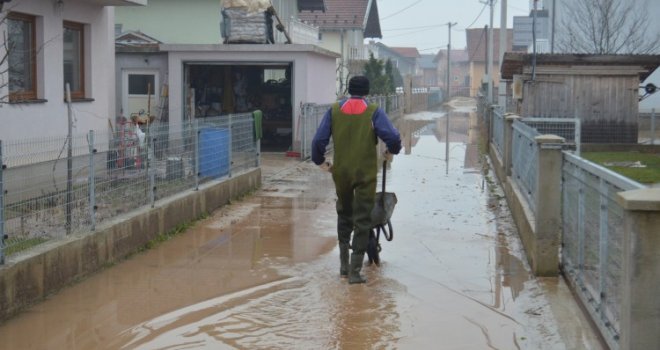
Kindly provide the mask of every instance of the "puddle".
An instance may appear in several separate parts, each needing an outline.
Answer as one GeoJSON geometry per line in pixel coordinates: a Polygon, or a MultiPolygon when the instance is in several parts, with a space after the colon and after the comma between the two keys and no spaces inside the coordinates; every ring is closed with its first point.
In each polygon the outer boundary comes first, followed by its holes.
{"type": "Polygon", "coordinates": [[[405,118],[398,123],[406,149],[394,161],[388,171],[387,189],[396,193],[399,201],[393,215],[394,242],[382,242],[381,267],[365,266],[366,285],[349,285],[339,277],[334,190],[330,176],[309,163],[283,161],[281,167],[273,156],[269,156],[263,189],[250,198],[223,208],[185,233],[147,252],[135,256],[65,290],[0,326],[0,347],[11,349],[260,349],[285,348],[318,349],[566,349],[555,315],[544,296],[544,287],[530,276],[508,214],[501,201],[493,198],[484,183],[478,151],[474,112],[449,113],[450,132],[446,132],[446,113],[429,113],[405,118]],[[449,135],[449,160],[445,155],[449,135]]]}

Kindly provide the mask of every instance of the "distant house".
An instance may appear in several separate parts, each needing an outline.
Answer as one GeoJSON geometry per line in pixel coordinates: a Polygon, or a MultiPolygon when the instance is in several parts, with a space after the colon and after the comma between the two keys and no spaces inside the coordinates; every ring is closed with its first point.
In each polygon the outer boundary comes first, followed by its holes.
{"type": "Polygon", "coordinates": [[[436,55],[432,54],[422,54],[419,60],[419,65],[422,72],[420,86],[427,87],[438,87],[440,78],[438,75],[438,68],[437,63],[435,60],[436,55]]]}
{"type": "Polygon", "coordinates": [[[413,78],[413,82],[414,86],[421,86],[422,76],[422,70],[420,67],[420,61],[421,56],[417,48],[413,47],[390,47],[390,49],[396,52],[401,56],[407,59],[412,65],[409,75],[413,78]]]}
{"type": "MultiPolygon", "coordinates": [[[[117,14],[117,27],[123,31],[116,38],[117,65],[116,80],[118,101],[117,108],[125,119],[142,112],[154,115],[157,123],[167,123],[171,134],[180,132],[185,124],[195,119],[226,114],[247,112],[259,109],[264,112],[262,150],[269,151],[300,150],[299,119],[303,103],[328,103],[335,100],[336,62],[339,55],[293,35],[292,31],[286,31],[294,43],[286,45],[287,37],[275,35],[275,44],[240,43],[222,44],[226,37],[221,36],[222,19],[220,2],[200,0],[192,6],[186,2],[152,0],[149,5],[139,11],[123,11],[117,14]],[[163,106],[163,111],[155,106],[163,106]]],[[[280,0],[272,3],[281,18],[289,18],[289,29],[292,23],[313,28],[296,20],[298,9],[323,10],[324,0],[309,1],[280,0]]],[[[263,9],[251,13],[265,16],[263,9]]],[[[269,25],[266,17],[263,18],[264,29],[269,25]]],[[[236,27],[242,23],[225,23],[236,27]]],[[[313,39],[318,39],[318,29],[313,39]]]]}
{"type": "Polygon", "coordinates": [[[319,36],[320,40],[319,45],[326,49],[337,53],[341,56],[338,60],[337,79],[337,94],[342,95],[345,91],[349,76],[359,71],[362,63],[368,59],[368,52],[365,48],[364,43],[365,38],[382,38],[377,2],[372,0],[324,0],[326,12],[305,10],[300,12],[299,18],[306,23],[319,27],[320,32],[319,36]]]}
{"type": "Polygon", "coordinates": [[[581,120],[581,142],[586,143],[638,143],[638,90],[639,84],[660,66],[660,55],[601,55],[579,54],[540,54],[535,57],[535,66],[532,62],[533,54],[505,53],[502,69],[502,79],[513,80],[512,98],[518,114],[524,117],[565,118],[577,118],[581,120]]]}
{"type": "MultiPolygon", "coordinates": [[[[470,77],[471,82],[470,87],[470,96],[475,96],[482,87],[486,73],[487,65],[487,52],[488,34],[486,29],[468,29],[466,30],[470,77]]],[[[493,82],[493,91],[496,90],[500,80],[499,73],[500,61],[499,63],[500,51],[500,28],[493,28],[493,63],[488,72],[492,72],[493,82]]],[[[507,35],[506,52],[512,51],[513,29],[507,29],[507,35]]]]}
{"type": "Polygon", "coordinates": [[[0,104],[0,112],[3,124],[0,128],[0,140],[14,140],[40,136],[66,136],[68,131],[67,114],[67,105],[65,101],[65,84],[69,82],[74,111],[73,133],[85,133],[91,130],[108,130],[108,122],[115,115],[114,90],[112,77],[114,73],[114,47],[112,25],[114,21],[114,6],[133,6],[146,4],[146,0],[99,0],[93,1],[79,0],[55,1],[31,0],[0,2],[2,9],[0,27],[0,33],[5,33],[0,40],[0,97],[4,97],[0,104]],[[10,48],[7,61],[3,63],[7,48],[10,48]]]}
{"type": "Polygon", "coordinates": [[[401,50],[397,50],[382,43],[378,43],[371,41],[368,46],[369,53],[373,53],[375,58],[385,61],[389,60],[392,62],[393,66],[397,68],[403,77],[410,76],[416,76],[418,64],[417,61],[416,56],[412,57],[407,56],[402,53],[401,50]]]}
{"type": "MultiPolygon", "coordinates": [[[[470,67],[467,50],[463,49],[458,49],[456,50],[451,50],[451,55],[450,96],[470,96],[470,87],[471,83],[470,74],[470,67]]],[[[434,58],[437,65],[437,73],[439,81],[439,85],[444,91],[446,88],[447,60],[447,50],[440,50],[434,58]]]]}

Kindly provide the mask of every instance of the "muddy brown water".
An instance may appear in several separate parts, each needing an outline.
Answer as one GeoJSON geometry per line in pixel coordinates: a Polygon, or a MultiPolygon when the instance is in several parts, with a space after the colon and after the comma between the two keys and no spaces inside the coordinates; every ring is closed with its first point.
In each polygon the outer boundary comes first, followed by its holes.
{"type": "Polygon", "coordinates": [[[485,349],[599,349],[598,342],[559,281],[536,281],[530,274],[504,201],[498,198],[498,188],[490,188],[483,175],[477,144],[474,113],[454,113],[451,122],[449,163],[444,157],[444,114],[427,112],[406,117],[397,124],[403,135],[405,148],[388,169],[388,191],[396,192],[399,201],[392,218],[395,234],[393,242],[382,242],[381,267],[367,266],[364,271],[369,283],[350,286],[338,276],[338,256],[335,233],[334,190],[330,176],[309,163],[278,161],[273,155],[266,157],[264,187],[256,195],[221,209],[180,236],[106,270],[64,290],[0,326],[0,349],[485,349]]]}

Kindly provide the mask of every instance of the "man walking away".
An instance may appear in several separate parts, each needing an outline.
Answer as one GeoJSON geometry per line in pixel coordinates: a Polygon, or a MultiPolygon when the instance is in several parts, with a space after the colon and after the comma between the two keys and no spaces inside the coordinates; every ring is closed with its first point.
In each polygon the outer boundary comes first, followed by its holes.
{"type": "Polygon", "coordinates": [[[314,163],[332,174],[337,196],[336,210],[338,215],[338,239],[340,251],[340,275],[347,278],[350,284],[367,282],[360,274],[371,228],[370,214],[374,205],[378,171],[377,158],[377,137],[386,144],[385,158],[391,160],[393,154],[398,154],[401,148],[400,132],[392,125],[383,109],[374,104],[369,104],[364,98],[369,92],[369,80],[363,76],[355,76],[349,80],[348,92],[351,96],[335,103],[325,114],[312,142],[312,159],[314,163]],[[332,135],[334,142],[334,165],[325,159],[325,150],[332,135]],[[350,255],[349,267],[349,246],[353,251],[350,255]]]}

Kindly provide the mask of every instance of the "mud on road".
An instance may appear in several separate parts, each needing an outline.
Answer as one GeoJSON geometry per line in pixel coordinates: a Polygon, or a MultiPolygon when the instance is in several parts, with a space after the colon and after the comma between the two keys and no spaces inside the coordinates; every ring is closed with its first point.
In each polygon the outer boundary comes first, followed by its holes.
{"type": "Polygon", "coordinates": [[[600,349],[597,340],[560,280],[537,280],[531,276],[507,208],[495,181],[484,174],[478,146],[475,115],[468,110],[450,114],[450,132],[446,131],[446,112],[424,112],[398,121],[405,147],[389,168],[387,189],[397,193],[398,201],[392,220],[395,232],[394,242],[382,242],[381,267],[366,266],[367,285],[350,285],[339,277],[334,188],[330,177],[310,163],[283,158],[281,154],[263,156],[264,186],[257,194],[228,206],[199,222],[186,233],[76,284],[0,326],[0,349],[22,349],[362,349],[600,349]],[[445,139],[449,137],[449,160],[445,159],[445,139]]]}

